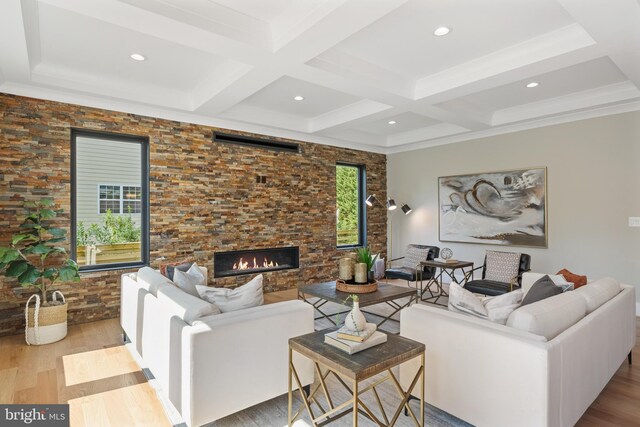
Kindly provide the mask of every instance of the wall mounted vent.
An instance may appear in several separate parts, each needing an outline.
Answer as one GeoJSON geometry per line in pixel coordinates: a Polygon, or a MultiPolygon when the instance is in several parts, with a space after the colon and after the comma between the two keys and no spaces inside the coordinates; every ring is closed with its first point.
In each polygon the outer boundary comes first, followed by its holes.
{"type": "Polygon", "coordinates": [[[296,153],[300,152],[299,144],[292,143],[273,140],[266,138],[260,138],[217,132],[213,132],[213,141],[216,142],[226,143],[240,145],[257,148],[279,151],[296,153]]]}

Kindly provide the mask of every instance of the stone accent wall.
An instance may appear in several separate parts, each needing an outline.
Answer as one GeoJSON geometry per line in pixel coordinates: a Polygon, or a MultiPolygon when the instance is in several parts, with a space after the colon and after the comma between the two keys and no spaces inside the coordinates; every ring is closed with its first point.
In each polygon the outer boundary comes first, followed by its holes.
{"type": "MultiPolygon", "coordinates": [[[[275,152],[212,142],[212,134],[216,128],[55,102],[0,94],[0,244],[6,245],[21,221],[23,201],[51,197],[66,213],[59,218],[59,226],[70,229],[70,129],[75,128],[148,136],[150,140],[150,210],[151,266],[156,268],[161,257],[171,260],[192,259],[210,269],[209,283],[216,286],[233,286],[244,283],[251,276],[238,276],[215,281],[212,275],[213,253],[219,250],[234,250],[295,245],[300,247],[300,269],[265,273],[265,292],[294,288],[299,284],[330,280],[337,276],[337,260],[342,254],[336,247],[335,180],[335,162],[363,163],[366,167],[367,194],[375,193],[380,200],[386,200],[386,159],[384,155],[297,141],[301,146],[301,154],[275,152]],[[267,183],[256,183],[256,175],[266,175],[267,183]]],[[[82,282],[56,286],[69,298],[69,324],[117,317],[119,313],[119,289],[122,270],[82,274],[82,282]]],[[[0,277],[0,336],[22,332],[24,327],[24,303],[34,290],[21,288],[14,280],[0,277]]],[[[367,210],[367,238],[372,250],[386,252],[386,209],[376,205],[367,210]]]]}

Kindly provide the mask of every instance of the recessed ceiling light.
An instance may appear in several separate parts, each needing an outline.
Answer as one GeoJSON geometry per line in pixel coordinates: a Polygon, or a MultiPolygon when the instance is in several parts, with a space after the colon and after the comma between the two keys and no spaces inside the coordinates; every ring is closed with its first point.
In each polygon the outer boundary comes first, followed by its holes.
{"type": "Polygon", "coordinates": [[[143,55],[138,53],[134,53],[130,55],[131,59],[135,60],[136,61],[145,61],[146,59],[147,58],[143,55]]]}
{"type": "Polygon", "coordinates": [[[397,123],[396,121],[392,120],[388,121],[389,126],[390,125],[393,125],[397,123]]]}
{"type": "Polygon", "coordinates": [[[534,88],[540,85],[539,84],[538,82],[531,82],[525,85],[527,86],[525,87],[530,88],[534,88]]]}
{"type": "Polygon", "coordinates": [[[304,100],[304,97],[299,95],[297,97],[296,95],[293,99],[296,101],[300,101],[304,100]]]}
{"type": "Polygon", "coordinates": [[[443,26],[436,28],[433,33],[436,36],[444,36],[450,33],[451,31],[451,29],[447,27],[443,26]]]}

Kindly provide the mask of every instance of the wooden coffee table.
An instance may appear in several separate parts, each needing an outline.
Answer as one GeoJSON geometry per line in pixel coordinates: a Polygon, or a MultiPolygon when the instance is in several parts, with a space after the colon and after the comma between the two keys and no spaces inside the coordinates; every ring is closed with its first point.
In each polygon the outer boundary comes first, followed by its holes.
{"type": "MultiPolygon", "coordinates": [[[[359,306],[362,308],[376,304],[385,303],[395,310],[386,317],[369,311],[361,310],[366,313],[383,319],[376,324],[379,326],[389,320],[398,322],[398,320],[391,318],[403,308],[407,307],[418,300],[417,290],[383,283],[378,283],[378,290],[372,293],[358,294],[359,298],[359,306]],[[396,300],[409,297],[409,301],[405,304],[400,304],[396,300]]],[[[352,301],[348,298],[350,293],[340,291],[336,289],[336,281],[322,283],[307,285],[302,285],[298,287],[298,298],[312,305],[321,315],[314,320],[323,319],[327,319],[337,326],[340,322],[331,317],[347,313],[351,310],[347,310],[332,314],[327,314],[320,308],[327,303],[332,302],[352,308],[352,301]],[[319,299],[314,302],[309,301],[308,297],[314,297],[319,299]]]]}
{"type": "Polygon", "coordinates": [[[357,427],[359,414],[380,426],[390,426],[394,425],[403,409],[410,415],[417,426],[424,427],[424,392],[425,344],[403,337],[388,334],[387,342],[351,355],[324,343],[324,334],[336,329],[335,327],[289,339],[288,411],[288,427],[292,424],[306,408],[312,426],[322,426],[351,413],[353,418],[352,426],[357,427]],[[309,391],[304,390],[293,362],[293,350],[313,361],[319,382],[309,391]],[[376,387],[388,379],[394,383],[394,388],[402,399],[400,404],[391,417],[387,415],[377,391],[376,387]],[[404,391],[391,368],[419,356],[421,363],[409,387],[404,391]],[[333,401],[326,380],[332,374],[352,397],[340,405],[333,401]],[[416,417],[408,403],[412,391],[420,379],[420,420],[416,417]],[[363,402],[359,396],[369,391],[373,393],[383,419],[375,415],[363,402]],[[303,404],[296,413],[292,414],[293,379],[297,383],[303,404]],[[359,382],[386,372],[387,374],[360,389],[359,382]],[[316,396],[321,388],[329,408],[323,407],[316,396]],[[313,411],[314,402],[322,413],[317,415],[313,411]]]}

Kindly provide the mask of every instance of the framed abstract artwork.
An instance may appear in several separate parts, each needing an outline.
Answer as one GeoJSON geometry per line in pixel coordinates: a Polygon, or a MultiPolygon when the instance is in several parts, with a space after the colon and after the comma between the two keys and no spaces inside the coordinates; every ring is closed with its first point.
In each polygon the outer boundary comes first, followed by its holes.
{"type": "Polygon", "coordinates": [[[547,184],[546,167],[442,177],[438,178],[439,202],[439,237],[441,241],[535,247],[547,248],[547,211],[546,188],[547,184]]]}

